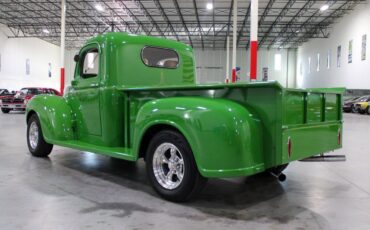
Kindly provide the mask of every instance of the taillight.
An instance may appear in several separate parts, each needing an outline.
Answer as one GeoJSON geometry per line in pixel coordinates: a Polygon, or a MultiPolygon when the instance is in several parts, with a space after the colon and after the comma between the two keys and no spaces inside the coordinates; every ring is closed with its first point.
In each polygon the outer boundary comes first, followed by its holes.
{"type": "Polygon", "coordinates": [[[338,128],[338,133],[337,137],[338,139],[337,138],[338,142],[338,145],[342,144],[341,143],[341,130],[342,129],[338,128]]]}
{"type": "Polygon", "coordinates": [[[289,159],[291,157],[292,149],[292,144],[291,137],[288,137],[287,147],[289,159]]]}

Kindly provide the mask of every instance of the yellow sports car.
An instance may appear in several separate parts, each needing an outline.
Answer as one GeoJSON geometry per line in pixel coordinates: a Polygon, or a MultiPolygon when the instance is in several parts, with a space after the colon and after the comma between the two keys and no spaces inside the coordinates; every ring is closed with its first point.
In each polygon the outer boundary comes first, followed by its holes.
{"type": "Polygon", "coordinates": [[[355,103],[354,106],[355,110],[361,114],[365,114],[366,113],[370,114],[369,107],[369,105],[370,97],[368,97],[361,100],[360,101],[355,103]]]}

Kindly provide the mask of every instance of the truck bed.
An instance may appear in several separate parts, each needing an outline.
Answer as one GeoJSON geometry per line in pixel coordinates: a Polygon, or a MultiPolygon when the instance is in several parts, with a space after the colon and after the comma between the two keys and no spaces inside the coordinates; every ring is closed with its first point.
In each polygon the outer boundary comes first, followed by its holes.
{"type": "MultiPolygon", "coordinates": [[[[194,96],[214,98],[220,98],[232,100],[241,104],[251,111],[256,114],[261,121],[262,127],[262,131],[264,167],[268,168],[322,153],[341,148],[342,112],[341,108],[342,94],[345,90],[341,88],[323,89],[284,89],[278,82],[257,82],[255,83],[214,84],[190,86],[154,87],[118,87],[129,101],[129,109],[130,117],[135,117],[141,106],[150,100],[163,98],[185,96],[194,96]]],[[[131,127],[125,133],[130,134],[126,143],[132,143],[134,129],[134,125],[133,121],[127,120],[127,127],[131,127]]]]}

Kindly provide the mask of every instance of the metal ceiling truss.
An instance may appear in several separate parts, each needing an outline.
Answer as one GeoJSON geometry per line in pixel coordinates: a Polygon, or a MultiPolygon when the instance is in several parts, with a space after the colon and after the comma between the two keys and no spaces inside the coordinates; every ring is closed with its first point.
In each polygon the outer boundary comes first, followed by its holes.
{"type": "MultiPolygon", "coordinates": [[[[196,48],[203,48],[225,49],[227,36],[230,36],[234,1],[216,0],[193,0],[189,1],[177,0],[67,0],[66,45],[68,49],[77,49],[91,36],[109,31],[118,31],[166,38],[184,42],[196,48]],[[209,2],[213,2],[214,6],[213,10],[207,10],[205,4],[209,2]],[[105,11],[99,11],[95,8],[98,3],[105,11]]],[[[312,38],[327,38],[330,34],[331,25],[339,18],[350,11],[357,5],[365,2],[365,0],[339,0],[335,1],[317,0],[265,0],[259,2],[259,47],[274,48],[294,48],[298,46],[312,38]],[[321,12],[320,7],[325,4],[331,5],[328,10],[321,12]]],[[[0,23],[9,26],[9,38],[36,37],[57,45],[60,43],[60,0],[0,0],[0,23]]],[[[244,1],[238,0],[238,13],[237,44],[239,48],[249,48],[250,9],[250,1],[244,1]]]]}

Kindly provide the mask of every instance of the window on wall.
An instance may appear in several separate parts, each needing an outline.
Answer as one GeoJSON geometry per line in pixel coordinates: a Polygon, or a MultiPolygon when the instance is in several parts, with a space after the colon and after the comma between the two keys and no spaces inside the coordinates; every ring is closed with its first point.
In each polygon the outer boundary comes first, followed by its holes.
{"type": "Polygon", "coordinates": [[[281,71],[282,65],[282,59],[281,54],[275,54],[274,61],[274,69],[277,71],[281,71]]]}
{"type": "Polygon", "coordinates": [[[308,57],[308,73],[311,73],[311,57],[308,57]]]}
{"type": "Polygon", "coordinates": [[[327,69],[330,69],[331,63],[331,50],[328,50],[327,52],[326,65],[327,69]]]}
{"type": "Polygon", "coordinates": [[[320,53],[317,53],[317,60],[316,67],[316,71],[320,71],[320,53]]]}

